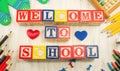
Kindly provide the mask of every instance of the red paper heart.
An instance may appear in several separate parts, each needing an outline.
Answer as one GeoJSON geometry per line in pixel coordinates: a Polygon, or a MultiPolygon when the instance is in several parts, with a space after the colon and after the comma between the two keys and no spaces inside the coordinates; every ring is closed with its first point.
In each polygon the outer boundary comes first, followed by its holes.
{"type": "Polygon", "coordinates": [[[38,30],[36,30],[28,29],[27,32],[28,37],[32,39],[34,39],[38,37],[40,33],[38,30]]]}

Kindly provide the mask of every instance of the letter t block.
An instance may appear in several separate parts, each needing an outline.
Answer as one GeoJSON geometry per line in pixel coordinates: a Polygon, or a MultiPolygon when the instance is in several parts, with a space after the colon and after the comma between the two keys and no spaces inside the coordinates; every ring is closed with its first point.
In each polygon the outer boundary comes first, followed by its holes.
{"type": "Polygon", "coordinates": [[[45,26],[45,38],[57,38],[59,36],[57,34],[58,30],[57,26],[45,26]]]}

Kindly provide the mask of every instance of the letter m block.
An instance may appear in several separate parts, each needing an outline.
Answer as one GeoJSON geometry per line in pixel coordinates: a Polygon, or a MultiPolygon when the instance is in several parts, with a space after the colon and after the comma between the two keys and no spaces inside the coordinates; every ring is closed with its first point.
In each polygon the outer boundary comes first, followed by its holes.
{"type": "Polygon", "coordinates": [[[20,46],[19,51],[19,59],[32,59],[32,48],[34,47],[30,46],[20,46]]]}

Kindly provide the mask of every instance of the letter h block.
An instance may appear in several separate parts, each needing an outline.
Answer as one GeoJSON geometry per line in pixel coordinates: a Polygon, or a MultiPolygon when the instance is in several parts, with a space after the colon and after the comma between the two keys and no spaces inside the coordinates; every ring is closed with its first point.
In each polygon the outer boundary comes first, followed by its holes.
{"type": "Polygon", "coordinates": [[[45,26],[45,38],[57,38],[58,37],[57,32],[58,34],[58,30],[57,26],[45,26]]]}
{"type": "Polygon", "coordinates": [[[98,46],[96,45],[87,45],[86,48],[86,57],[89,58],[99,58],[99,53],[98,46]]]}
{"type": "Polygon", "coordinates": [[[59,46],[47,46],[47,59],[59,59],[59,46]]]}
{"type": "Polygon", "coordinates": [[[24,46],[20,46],[19,51],[19,59],[32,59],[32,51],[33,47],[31,46],[26,46],[22,45],[24,46]]]}

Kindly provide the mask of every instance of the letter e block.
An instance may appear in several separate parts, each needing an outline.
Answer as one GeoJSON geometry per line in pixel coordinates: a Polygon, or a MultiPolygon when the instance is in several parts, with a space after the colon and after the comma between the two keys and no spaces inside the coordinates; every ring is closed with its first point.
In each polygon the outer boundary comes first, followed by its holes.
{"type": "Polygon", "coordinates": [[[79,12],[79,10],[69,10],[67,11],[68,17],[67,18],[68,22],[79,22],[80,18],[79,15],[80,17],[79,12]]]}
{"type": "Polygon", "coordinates": [[[19,51],[19,59],[32,59],[32,48],[34,47],[30,46],[20,46],[19,51]]]}
{"type": "Polygon", "coordinates": [[[104,11],[102,10],[94,10],[92,11],[93,15],[93,22],[104,22],[105,21],[104,16],[104,11]]]}
{"type": "Polygon", "coordinates": [[[54,14],[55,18],[55,20],[54,18],[55,22],[67,22],[67,10],[55,10],[55,16],[54,14]]]}
{"type": "Polygon", "coordinates": [[[30,15],[29,19],[30,17],[30,22],[41,22],[42,20],[42,10],[30,10],[30,15]]]}
{"type": "Polygon", "coordinates": [[[72,59],[73,56],[72,51],[72,46],[60,46],[60,60],[67,59],[72,59]]]}
{"type": "Polygon", "coordinates": [[[54,20],[54,10],[42,10],[42,21],[49,22],[53,22],[54,20]]]}
{"type": "Polygon", "coordinates": [[[46,46],[42,45],[38,46],[33,46],[33,52],[32,55],[33,53],[32,57],[34,57],[31,59],[46,59],[46,46]]]}
{"type": "Polygon", "coordinates": [[[86,58],[86,46],[84,45],[76,45],[74,46],[73,47],[73,54],[74,54],[73,58],[78,58],[78,59],[82,58],[86,58]]]}
{"type": "Polygon", "coordinates": [[[59,46],[47,46],[47,59],[59,59],[59,46]]]}
{"type": "Polygon", "coordinates": [[[45,38],[57,38],[58,37],[57,32],[58,34],[58,30],[57,26],[45,26],[45,38]]]}
{"type": "Polygon", "coordinates": [[[99,53],[98,46],[96,45],[87,45],[86,48],[86,57],[89,58],[99,58],[99,53]]]}
{"type": "Polygon", "coordinates": [[[58,38],[63,39],[70,39],[70,27],[68,26],[58,26],[58,38]]]}

